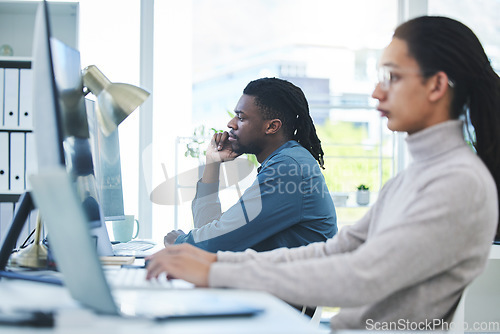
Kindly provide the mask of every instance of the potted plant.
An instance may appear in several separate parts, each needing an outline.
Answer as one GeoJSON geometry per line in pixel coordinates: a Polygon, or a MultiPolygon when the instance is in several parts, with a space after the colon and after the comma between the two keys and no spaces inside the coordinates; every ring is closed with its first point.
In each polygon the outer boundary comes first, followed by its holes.
{"type": "Polygon", "coordinates": [[[363,184],[362,184],[357,187],[356,200],[357,204],[361,206],[365,206],[369,204],[370,200],[370,194],[369,187],[363,184]]]}
{"type": "Polygon", "coordinates": [[[184,155],[187,157],[189,156],[197,159],[200,161],[200,165],[204,163],[204,158],[206,154],[206,148],[211,138],[214,134],[218,132],[222,132],[222,130],[217,130],[214,128],[210,128],[208,131],[204,125],[199,125],[201,126],[196,127],[194,131],[192,137],[191,135],[190,140],[186,145],[186,150],[184,155]]]}

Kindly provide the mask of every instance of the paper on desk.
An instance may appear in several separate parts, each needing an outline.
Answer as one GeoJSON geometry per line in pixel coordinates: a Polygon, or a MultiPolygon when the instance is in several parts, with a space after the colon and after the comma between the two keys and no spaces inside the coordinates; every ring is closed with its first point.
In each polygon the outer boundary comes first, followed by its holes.
{"type": "Polygon", "coordinates": [[[126,265],[134,263],[135,257],[131,256],[102,256],[104,257],[100,257],[101,263],[104,265],[126,265]]]}

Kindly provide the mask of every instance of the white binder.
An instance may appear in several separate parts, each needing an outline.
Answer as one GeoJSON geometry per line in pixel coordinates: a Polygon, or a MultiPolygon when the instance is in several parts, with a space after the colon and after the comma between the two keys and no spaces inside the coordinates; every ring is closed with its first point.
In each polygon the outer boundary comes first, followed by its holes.
{"type": "Polygon", "coordinates": [[[9,132],[0,132],[0,192],[6,192],[9,188],[9,132]]]}
{"type": "Polygon", "coordinates": [[[29,176],[34,174],[38,171],[37,156],[36,149],[35,136],[33,132],[27,132],[25,137],[26,141],[26,172],[25,176],[26,184],[26,189],[29,190],[32,188],[29,182],[29,176]]]}
{"type": "Polygon", "coordinates": [[[19,69],[5,68],[4,73],[4,127],[11,129],[16,129],[19,124],[19,69]]]}
{"type": "Polygon", "coordinates": [[[19,94],[19,127],[22,129],[26,129],[31,130],[33,127],[33,94],[32,73],[32,69],[20,69],[19,94]]]}
{"type": "Polygon", "coordinates": [[[22,193],[25,188],[25,134],[22,132],[11,132],[10,135],[10,190],[18,193],[22,193]]]}
{"type": "Polygon", "coordinates": [[[0,118],[1,116],[0,123],[0,129],[4,128],[4,68],[0,68],[0,118]]]}

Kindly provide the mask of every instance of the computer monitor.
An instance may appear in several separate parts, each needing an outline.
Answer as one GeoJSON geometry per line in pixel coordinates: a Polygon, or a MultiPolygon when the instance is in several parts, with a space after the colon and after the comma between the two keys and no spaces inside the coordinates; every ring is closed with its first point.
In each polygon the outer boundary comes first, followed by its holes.
{"type": "MultiPolygon", "coordinates": [[[[41,20],[35,26],[35,32],[41,24],[47,28],[35,36],[33,67],[34,97],[52,96],[51,107],[42,107],[34,112],[34,130],[39,161],[41,156],[45,155],[48,150],[52,151],[63,152],[63,158],[57,156],[57,163],[63,162],[68,172],[74,181],[84,209],[90,221],[91,233],[95,239],[97,248],[100,255],[114,255],[103,218],[95,175],[85,101],[81,72],[80,53],[62,42],[52,37],[50,33],[50,22],[47,9],[47,3],[43,2],[40,7],[37,20],[41,20]],[[57,142],[44,140],[50,137],[49,131],[53,131],[55,127],[57,134],[57,142]],[[45,118],[55,119],[56,126],[46,126],[45,118]],[[40,86],[44,81],[51,81],[52,85],[40,86]],[[47,74],[49,77],[39,77],[47,74]]],[[[50,167],[53,162],[43,160],[39,165],[39,169],[50,167]]],[[[35,106],[40,105],[35,101],[35,106]]]]}
{"type": "MultiPolygon", "coordinates": [[[[81,73],[80,55],[78,51],[51,36],[48,4],[45,0],[39,6],[36,17],[34,35],[32,68],[33,76],[33,122],[37,156],[38,171],[56,167],[65,166],[74,181],[84,209],[89,219],[91,230],[99,255],[114,255],[102,214],[99,200],[89,139],[89,133],[81,73]]],[[[26,212],[19,212],[19,217],[15,217],[13,224],[17,220],[19,225],[26,212]]],[[[25,208],[31,207],[26,204],[25,208]]]]}
{"type": "Polygon", "coordinates": [[[96,104],[93,100],[86,99],[86,106],[88,118],[91,147],[98,192],[100,200],[101,208],[105,221],[111,221],[124,219],[124,206],[122,182],[121,162],[120,153],[119,132],[118,128],[107,136],[103,132],[97,120],[96,108],[96,104]]]}

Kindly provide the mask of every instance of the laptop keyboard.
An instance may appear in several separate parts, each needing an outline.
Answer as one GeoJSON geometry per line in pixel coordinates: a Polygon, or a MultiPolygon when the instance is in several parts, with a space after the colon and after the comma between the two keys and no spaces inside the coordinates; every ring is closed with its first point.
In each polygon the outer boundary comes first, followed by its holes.
{"type": "Polygon", "coordinates": [[[128,250],[135,251],[144,251],[152,248],[156,245],[150,242],[146,241],[139,241],[135,240],[131,242],[121,243],[115,244],[112,246],[114,251],[128,250]]]}
{"type": "Polygon", "coordinates": [[[147,270],[144,268],[131,268],[123,267],[119,269],[111,269],[105,271],[108,282],[113,288],[128,289],[165,289],[173,287],[172,283],[163,275],[157,279],[146,280],[146,276],[147,270]]]}

